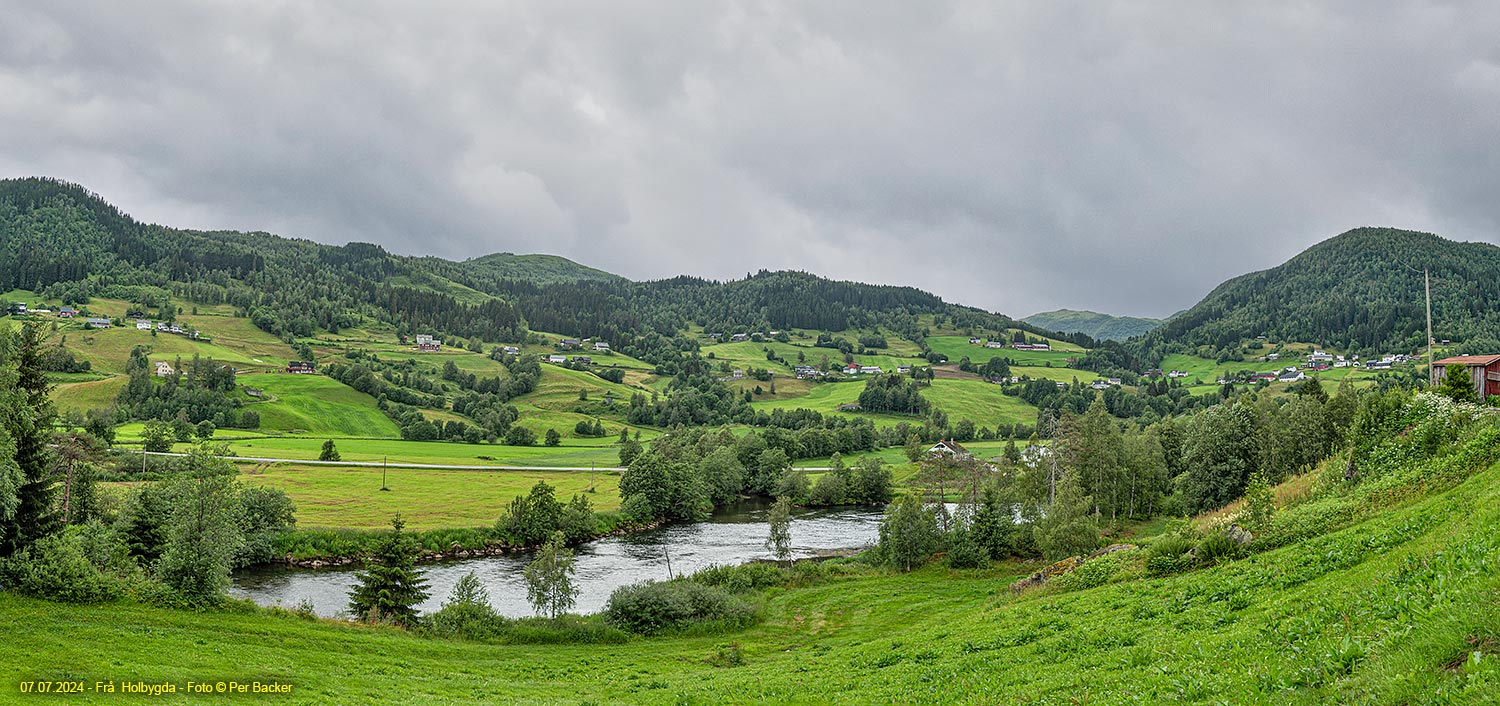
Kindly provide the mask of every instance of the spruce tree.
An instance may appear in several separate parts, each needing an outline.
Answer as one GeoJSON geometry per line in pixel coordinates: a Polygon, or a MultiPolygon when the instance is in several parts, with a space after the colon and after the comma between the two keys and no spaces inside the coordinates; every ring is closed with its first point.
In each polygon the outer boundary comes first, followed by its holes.
{"type": "Polygon", "coordinates": [[[1092,509],[1092,499],[1083,492],[1075,473],[1064,473],[1058,485],[1056,498],[1047,508],[1046,513],[1035,523],[1033,533],[1036,542],[1045,557],[1050,560],[1056,560],[1091,551],[1097,547],[1099,540],[1099,531],[1092,509]]]}
{"type": "Polygon", "coordinates": [[[361,583],[350,592],[350,610],[361,619],[373,622],[384,622],[410,627],[415,624],[417,617],[417,606],[428,597],[423,572],[414,567],[420,547],[414,539],[403,532],[405,524],[398,513],[392,520],[392,530],[378,546],[366,570],[356,576],[361,583]]]}
{"type": "Polygon", "coordinates": [[[42,359],[45,342],[42,331],[28,322],[16,337],[15,360],[16,389],[19,393],[12,412],[3,420],[15,449],[14,458],[20,474],[20,484],[16,490],[16,505],[14,513],[0,534],[0,556],[9,556],[33,542],[60,530],[62,519],[55,506],[55,479],[52,472],[52,454],[49,444],[55,412],[48,397],[49,386],[42,359]]]}

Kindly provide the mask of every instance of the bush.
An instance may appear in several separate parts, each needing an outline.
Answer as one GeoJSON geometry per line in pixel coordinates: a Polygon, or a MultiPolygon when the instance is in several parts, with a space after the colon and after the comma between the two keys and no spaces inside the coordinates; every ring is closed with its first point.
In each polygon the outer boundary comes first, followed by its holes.
{"type": "Polygon", "coordinates": [[[716,625],[726,628],[735,628],[751,624],[756,616],[754,608],[723,589],[685,580],[675,580],[666,582],[653,581],[622,587],[612,593],[604,614],[607,623],[623,630],[645,635],[653,635],[695,626],[716,625]]]}
{"type": "Polygon", "coordinates": [[[1086,561],[1071,572],[1057,576],[1052,579],[1052,584],[1062,591],[1080,590],[1102,586],[1116,576],[1131,557],[1132,552],[1116,552],[1086,561]]]}
{"type": "Polygon", "coordinates": [[[424,632],[439,637],[480,641],[495,638],[505,630],[507,621],[496,613],[489,603],[490,595],[473,571],[457,582],[442,607],[425,621],[424,632]]]}
{"type": "Polygon", "coordinates": [[[0,576],[7,588],[25,594],[58,601],[83,604],[100,603],[116,599],[121,595],[122,587],[116,578],[106,574],[87,557],[75,534],[60,534],[41,538],[0,565],[0,576]]]}
{"type": "Polygon", "coordinates": [[[1208,536],[1198,545],[1197,558],[1200,562],[1211,564],[1226,560],[1237,558],[1242,555],[1242,547],[1229,538],[1225,532],[1217,532],[1208,536]]]}
{"type": "Polygon", "coordinates": [[[1147,550],[1146,569],[1152,575],[1161,576],[1173,574],[1192,568],[1195,559],[1187,555],[1197,544],[1187,536],[1173,535],[1161,539],[1152,544],[1147,550]]]}
{"type": "Polygon", "coordinates": [[[734,566],[713,565],[689,576],[688,580],[708,586],[721,588],[731,593],[742,594],[767,588],[785,585],[789,579],[788,571],[772,564],[757,562],[734,566]]]}
{"type": "Polygon", "coordinates": [[[960,523],[949,533],[948,542],[949,546],[947,559],[950,568],[959,569],[976,569],[988,566],[990,562],[988,553],[977,541],[972,530],[967,526],[960,523]]]}

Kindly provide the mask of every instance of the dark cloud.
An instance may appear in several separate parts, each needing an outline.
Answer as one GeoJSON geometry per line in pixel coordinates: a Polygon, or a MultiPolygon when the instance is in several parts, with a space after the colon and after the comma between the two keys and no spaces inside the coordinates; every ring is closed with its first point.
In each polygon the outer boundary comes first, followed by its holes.
{"type": "Polygon", "coordinates": [[[1275,264],[1317,241],[1361,224],[1418,228],[1465,240],[1500,241],[1500,6],[1485,2],[1417,3],[855,2],[805,3],[374,3],[0,3],[0,174],[58,176],[85,184],[143,219],[189,227],[259,229],[329,242],[372,240],[398,252],[465,258],[499,250],[553,252],[639,279],[685,273],[723,278],[762,268],[799,268],[834,277],[922,286],[952,300],[1018,315],[1061,306],[1160,316],[1189,305],[1224,278],[1275,264]]]}

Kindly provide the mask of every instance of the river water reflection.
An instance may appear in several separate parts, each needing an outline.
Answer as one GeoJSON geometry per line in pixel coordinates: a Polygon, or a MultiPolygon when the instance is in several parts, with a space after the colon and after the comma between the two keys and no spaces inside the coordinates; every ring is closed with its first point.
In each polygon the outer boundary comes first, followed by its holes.
{"type": "MultiPolygon", "coordinates": [[[[591,613],[602,610],[611,592],[618,587],[650,579],[668,579],[668,560],[673,574],[691,573],[715,564],[730,565],[772,557],[764,546],[768,533],[766,519],[769,503],[748,501],[718,512],[709,521],[670,525],[659,529],[587,543],[577,548],[575,584],[580,590],[574,612],[591,613]]],[[[238,598],[250,598],[262,605],[292,608],[307,599],[319,615],[331,617],[347,610],[349,590],[356,584],[355,569],[299,569],[284,567],[262,567],[235,573],[230,594],[238,598]]],[[[521,572],[531,556],[522,554],[445,562],[423,566],[431,597],[419,607],[423,613],[437,610],[459,578],[473,570],[489,590],[492,604],[501,615],[517,617],[532,615],[521,572]]],[[[863,548],[877,543],[881,507],[794,509],[791,531],[794,557],[807,557],[831,550],[863,548]]]]}

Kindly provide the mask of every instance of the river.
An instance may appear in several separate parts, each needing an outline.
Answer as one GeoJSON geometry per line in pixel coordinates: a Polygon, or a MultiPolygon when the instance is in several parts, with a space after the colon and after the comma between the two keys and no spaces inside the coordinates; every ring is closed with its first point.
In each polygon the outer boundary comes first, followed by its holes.
{"type": "MultiPolygon", "coordinates": [[[[672,524],[658,529],[594,541],[577,547],[575,583],[579,590],[574,613],[600,612],[615,588],[650,579],[668,579],[668,560],[673,574],[682,575],[714,565],[731,565],[772,557],[764,546],[768,533],[766,518],[769,502],[747,501],[717,512],[706,522],[672,524]]],[[[314,569],[263,566],[234,573],[231,596],[250,599],[261,605],[293,608],[307,599],[319,616],[334,617],[347,610],[349,590],[356,584],[356,568],[314,569]]],[[[430,598],[419,607],[424,614],[438,609],[460,577],[473,571],[487,587],[493,607],[503,616],[519,617],[532,615],[522,574],[529,553],[452,561],[423,565],[430,598]]],[[[832,550],[864,548],[876,544],[882,509],[877,507],[794,509],[791,530],[793,557],[808,557],[832,550]]]]}

